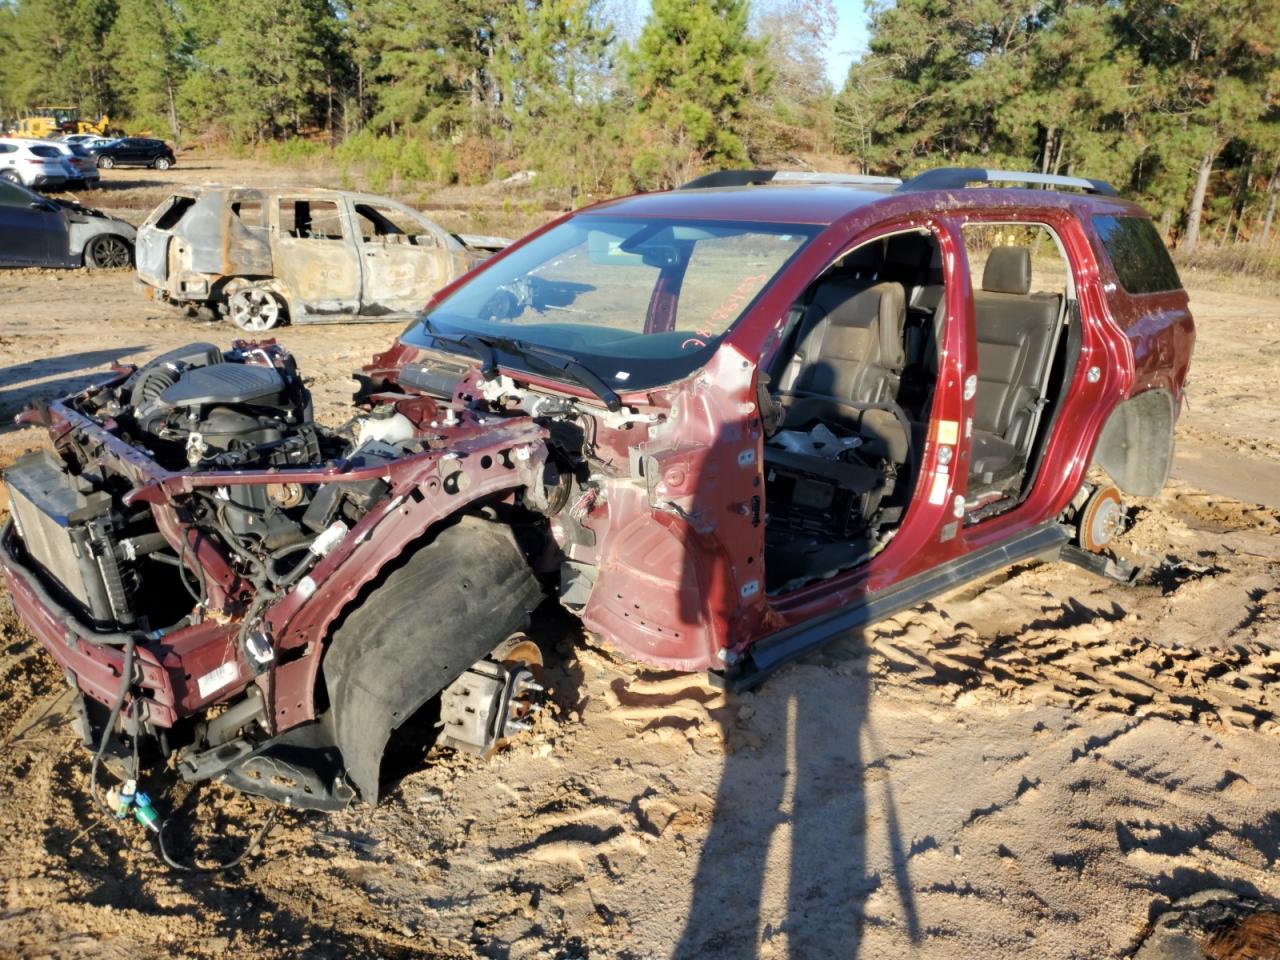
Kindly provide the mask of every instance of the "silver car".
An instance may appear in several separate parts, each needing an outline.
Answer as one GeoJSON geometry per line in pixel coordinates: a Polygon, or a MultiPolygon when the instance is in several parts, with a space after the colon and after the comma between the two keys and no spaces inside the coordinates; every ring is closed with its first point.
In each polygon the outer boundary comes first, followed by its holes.
{"type": "Polygon", "coordinates": [[[67,181],[65,185],[67,189],[92,188],[99,185],[101,175],[98,170],[96,160],[82,144],[63,141],[49,141],[49,144],[62,153],[62,162],[67,171],[67,181]]]}
{"type": "Polygon", "coordinates": [[[64,187],[70,176],[69,165],[63,162],[63,145],[53,141],[21,138],[0,138],[0,178],[9,182],[35,188],[54,189],[64,187]]]}
{"type": "Polygon", "coordinates": [[[263,331],[285,322],[403,321],[418,314],[431,295],[510,242],[504,238],[450,234],[412,208],[383,197],[335,190],[211,186],[171,196],[153,212],[138,230],[137,271],[147,296],[177,304],[210,307],[247,331],[263,331]]]}

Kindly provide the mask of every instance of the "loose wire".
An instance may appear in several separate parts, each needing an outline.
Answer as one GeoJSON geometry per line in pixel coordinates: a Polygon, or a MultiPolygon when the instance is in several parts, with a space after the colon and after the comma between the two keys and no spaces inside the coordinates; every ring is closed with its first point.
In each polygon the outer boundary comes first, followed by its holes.
{"type": "MultiPolygon", "coordinates": [[[[93,801],[104,816],[111,820],[116,819],[103,800],[98,789],[98,772],[113,730],[120,716],[132,679],[136,640],[129,634],[124,645],[124,660],[119,688],[92,760],[90,772],[90,790],[93,801]]],[[[171,869],[186,873],[213,874],[231,869],[238,865],[263,842],[278,817],[278,807],[269,811],[265,821],[241,852],[229,861],[207,866],[180,863],[169,854],[164,842],[164,832],[169,820],[161,819],[156,826],[157,846],[160,858],[171,869]]],[[[139,775],[139,744],[135,718],[135,729],[133,735],[133,776],[139,775]]]]}

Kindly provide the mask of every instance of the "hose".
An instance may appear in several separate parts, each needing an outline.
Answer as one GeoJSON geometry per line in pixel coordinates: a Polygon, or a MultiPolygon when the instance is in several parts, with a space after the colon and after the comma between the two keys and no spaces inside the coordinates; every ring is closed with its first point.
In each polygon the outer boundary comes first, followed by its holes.
{"type": "Polygon", "coordinates": [[[110,812],[98,793],[97,784],[98,770],[112,731],[122,709],[132,677],[133,664],[135,652],[135,640],[131,635],[126,637],[120,687],[106,723],[97,749],[92,760],[90,774],[90,787],[91,795],[95,803],[104,814],[110,816],[110,812]]]}

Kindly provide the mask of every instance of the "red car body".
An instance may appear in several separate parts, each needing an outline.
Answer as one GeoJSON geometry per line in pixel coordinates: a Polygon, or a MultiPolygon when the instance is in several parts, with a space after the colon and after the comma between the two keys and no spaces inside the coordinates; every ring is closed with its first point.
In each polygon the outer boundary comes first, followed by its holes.
{"type": "MultiPolygon", "coordinates": [[[[582,496],[548,521],[550,534],[566,558],[594,570],[594,582],[579,612],[587,630],[637,660],[666,669],[713,672],[728,682],[752,684],[780,664],[846,631],[1011,562],[1061,553],[1072,533],[1061,521],[1097,463],[1124,489],[1149,496],[1164,482],[1172,454],[1172,424],[1181,405],[1195,334],[1184,291],[1127,294],[1092,222],[1098,216],[1148,217],[1140,208],[1110,196],[992,188],[868,192],[846,186],[813,184],[667,192],[614,200],[571,215],[817,224],[814,237],[757,296],[704,365],[672,383],[619,396],[629,418],[598,417],[594,445],[604,469],[595,496],[582,496]],[[764,447],[759,375],[777,351],[787,310],[840,252],[906,228],[926,230],[942,252],[946,317],[936,381],[908,507],[893,538],[869,560],[835,575],[783,592],[765,590],[764,447]],[[975,401],[965,385],[978,366],[974,299],[961,228],[978,222],[1045,225],[1059,238],[1074,281],[1079,319],[1079,349],[1028,490],[1012,508],[970,523],[964,509],[975,401]],[[591,531],[591,544],[565,534],[569,522],[591,531]]],[[[432,352],[400,340],[366,367],[366,403],[385,402],[439,439],[415,455],[363,468],[342,462],[293,468],[194,471],[165,469],[113,432],[113,422],[79,412],[69,398],[24,418],[46,424],[57,449],[73,443],[130,484],[124,503],[149,507],[166,542],[207,584],[209,617],[137,642],[136,717],[163,731],[257,685],[267,705],[270,732],[278,736],[321,715],[318,678],[332,628],[385,567],[471,504],[517,499],[546,460],[547,428],[529,415],[494,420],[475,407],[485,379],[471,357],[450,399],[427,396],[400,381],[405,367],[432,352]],[[351,483],[385,480],[387,493],[308,574],[306,589],[295,589],[261,611],[277,655],[270,675],[255,672],[235,641],[253,594],[232,552],[191,525],[185,507],[193,491],[241,485],[351,483]]],[[[86,696],[107,705],[117,697],[124,663],[118,636],[95,631],[71,613],[26,559],[10,526],[0,561],[17,613],[86,696]]],[[[524,370],[515,377],[530,389],[596,402],[587,390],[524,370]]],[[[440,292],[432,303],[482,276],[556,224],[550,224],[440,292]]],[[[119,368],[108,383],[121,383],[133,368],[119,368]]]]}

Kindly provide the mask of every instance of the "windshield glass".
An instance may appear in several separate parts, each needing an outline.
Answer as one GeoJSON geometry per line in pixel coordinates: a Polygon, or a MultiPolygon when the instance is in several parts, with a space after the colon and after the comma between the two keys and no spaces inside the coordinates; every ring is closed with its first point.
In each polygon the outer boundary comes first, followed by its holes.
{"type": "Polygon", "coordinates": [[[587,215],[568,220],[508,255],[463,285],[405,331],[401,338],[410,345],[476,352],[474,346],[459,346],[458,339],[487,341],[496,359],[504,364],[545,372],[525,354],[541,349],[571,356],[615,390],[643,389],[678,379],[705,363],[721,339],[769,283],[820,228],[808,225],[662,220],[587,215]]]}

